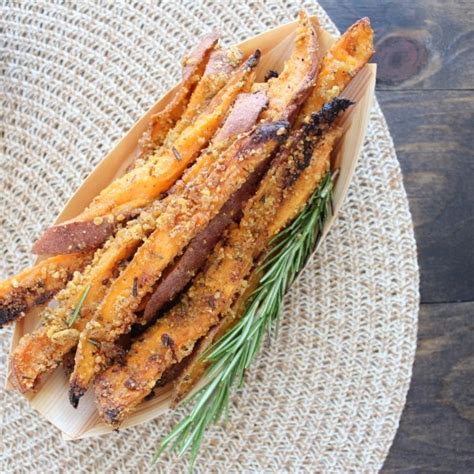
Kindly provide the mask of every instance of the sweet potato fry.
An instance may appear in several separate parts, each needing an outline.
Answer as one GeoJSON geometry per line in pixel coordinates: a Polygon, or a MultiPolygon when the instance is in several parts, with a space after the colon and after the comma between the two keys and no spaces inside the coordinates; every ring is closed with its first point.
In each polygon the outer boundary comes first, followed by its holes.
{"type": "Polygon", "coordinates": [[[213,141],[219,143],[224,143],[232,137],[235,137],[250,130],[257,120],[263,109],[267,108],[268,102],[267,95],[263,92],[256,92],[254,93],[241,93],[237,98],[233,108],[231,114],[220,129],[216,134],[213,141]]]}
{"type": "Polygon", "coordinates": [[[283,69],[280,74],[269,79],[267,83],[267,94],[270,100],[269,106],[262,116],[264,120],[286,119],[292,121],[295,115],[299,110],[301,105],[308,95],[315,78],[318,67],[319,57],[319,43],[317,39],[317,32],[312,26],[306,12],[300,10],[299,17],[299,25],[296,32],[295,47],[291,57],[286,61],[283,69]],[[301,81],[295,80],[295,78],[301,78],[301,81]],[[292,107],[287,106],[291,101],[292,107]],[[299,100],[295,99],[299,96],[299,100]]]}
{"type": "Polygon", "coordinates": [[[65,287],[67,283],[72,277],[74,272],[82,270],[91,260],[91,254],[70,254],[51,257],[39,263],[0,283],[0,327],[19,318],[24,317],[27,312],[34,307],[44,305],[60,290],[65,287]]]}
{"type": "MultiPolygon", "coordinates": [[[[231,230],[224,246],[219,248],[212,254],[208,268],[197,277],[187,294],[138,341],[133,344],[123,367],[113,366],[97,377],[96,394],[100,413],[108,423],[116,425],[146,396],[166,369],[191,353],[197,340],[206,335],[211,327],[218,323],[220,318],[228,312],[235,298],[245,288],[245,279],[274,234],[269,234],[280,229],[271,226],[287,196],[293,192],[292,187],[310,166],[310,174],[315,171],[311,165],[314,147],[320,131],[327,128],[327,124],[318,122],[305,125],[303,134],[297,133],[275,159],[253,198],[247,203],[242,220],[237,228],[231,230]]],[[[329,148],[325,150],[325,162],[329,163],[329,153],[333,143],[333,138],[329,148]]],[[[326,134],[324,141],[329,140],[330,134],[326,134]]],[[[333,120],[335,116],[327,114],[333,120]]]]}
{"type": "Polygon", "coordinates": [[[203,76],[195,88],[187,106],[176,125],[168,134],[164,142],[164,147],[171,147],[181,132],[191,124],[192,120],[200,114],[214,97],[225,85],[235,70],[241,64],[243,57],[243,53],[235,47],[228,49],[216,49],[212,52],[208,62],[203,76]]]}
{"type": "MultiPolygon", "coordinates": [[[[223,122],[238,94],[252,86],[260,53],[256,51],[232,76],[226,85],[214,98],[206,108],[178,137],[171,148],[161,149],[147,160],[145,164],[130,171],[107,186],[77,218],[59,226],[64,228],[73,226],[75,221],[91,221],[100,226],[105,218],[111,222],[120,221],[148,205],[162,193],[168,190],[208,143],[223,122]]],[[[50,245],[48,239],[50,233],[45,233],[33,247],[35,253],[69,253],[77,248],[82,249],[89,248],[88,233],[75,234],[62,230],[62,240],[56,239],[55,246],[50,245]]]]}
{"type": "Polygon", "coordinates": [[[82,333],[76,355],[76,367],[71,379],[70,401],[77,406],[78,399],[84,393],[93,377],[103,369],[107,358],[102,347],[87,342],[89,338],[99,341],[111,342],[124,332],[128,332],[135,319],[134,311],[144,295],[150,292],[152,287],[168,264],[178,255],[194,236],[204,228],[227,200],[247,179],[252,172],[269,158],[288,133],[289,125],[286,116],[294,120],[294,115],[306,98],[314,79],[317,67],[317,37],[305,15],[300,18],[302,25],[300,29],[304,37],[298,36],[298,45],[289,61],[301,56],[305,44],[305,66],[296,68],[293,74],[288,74],[286,88],[293,92],[285,95],[285,100],[270,100],[267,117],[285,117],[283,121],[262,122],[251,134],[238,140],[219,158],[211,166],[211,172],[206,176],[199,175],[203,180],[201,185],[198,178],[183,194],[169,203],[165,213],[159,217],[157,229],[140,249],[121,276],[113,285],[98,311],[94,322],[100,320],[99,327],[87,329],[82,333]],[[132,286],[138,288],[134,295],[129,294],[132,286]]]}
{"type": "Polygon", "coordinates": [[[301,212],[319,182],[330,167],[329,157],[335,141],[340,137],[341,132],[337,127],[331,126],[335,121],[337,116],[353,104],[350,100],[337,98],[320,108],[318,112],[311,113],[306,122],[297,133],[302,139],[303,150],[310,164],[293,185],[293,190],[285,199],[284,204],[270,227],[270,233],[276,234],[301,212]],[[315,148],[313,138],[310,138],[315,135],[323,135],[315,148]]]}
{"type": "Polygon", "coordinates": [[[369,18],[362,18],[346,30],[346,32],[334,43],[322,60],[320,69],[315,86],[309,97],[305,103],[298,117],[296,125],[299,126],[303,120],[311,114],[320,110],[322,106],[341,94],[350,81],[357,73],[370,59],[374,52],[373,41],[373,32],[369,18]]]}
{"type": "Polygon", "coordinates": [[[250,131],[255,124],[263,109],[267,106],[268,102],[266,94],[262,92],[254,93],[241,93],[237,98],[231,112],[221,128],[216,134],[211,145],[199,158],[194,165],[187,170],[182,177],[170,191],[172,193],[180,193],[200,174],[207,173],[211,166],[218,158],[232,143],[238,136],[250,131]]]}
{"type": "Polygon", "coordinates": [[[185,110],[190,100],[191,94],[199,82],[204,73],[213,50],[217,43],[219,36],[218,32],[214,31],[203,37],[200,42],[183,61],[182,81],[176,94],[170,102],[164,109],[153,116],[149,129],[145,134],[140,143],[142,151],[142,155],[152,152],[155,148],[161,145],[168,133],[177,122],[185,110]]]}
{"type": "MultiPolygon", "coordinates": [[[[42,255],[48,255],[65,254],[73,252],[91,251],[99,247],[106,241],[109,236],[113,234],[120,222],[97,217],[93,220],[87,221],[77,221],[73,219],[51,227],[45,230],[39,240],[35,242],[32,249],[35,254],[42,255]]],[[[121,221],[131,217],[140,211],[138,209],[126,216],[120,216],[121,221]]]]}

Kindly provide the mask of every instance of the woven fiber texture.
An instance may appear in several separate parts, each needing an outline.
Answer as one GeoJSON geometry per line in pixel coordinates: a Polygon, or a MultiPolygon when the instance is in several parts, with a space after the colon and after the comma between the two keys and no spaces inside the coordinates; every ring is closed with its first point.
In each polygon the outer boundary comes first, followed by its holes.
{"type": "MultiPolygon", "coordinates": [[[[367,138],[349,195],[335,226],[286,299],[282,326],[274,342],[262,352],[248,375],[244,389],[233,397],[228,424],[213,428],[205,439],[195,472],[374,472],[381,468],[396,431],[410,380],[416,340],[418,301],[418,271],[412,222],[391,137],[377,103],[371,113],[367,138]]],[[[163,92],[180,78],[180,58],[211,26],[219,26],[228,45],[293,19],[300,5],[319,16],[324,27],[336,34],[335,28],[318,4],[308,1],[234,1],[164,1],[152,6],[146,3],[4,2],[0,8],[3,132],[0,185],[1,277],[6,277],[31,263],[30,246],[42,229],[51,223],[75,188],[123,134],[163,92]]],[[[182,408],[142,426],[99,438],[65,443],[57,429],[38,417],[20,395],[0,389],[0,473],[40,472],[186,472],[186,461],[164,456],[153,469],[149,462],[155,446],[186,410],[182,408]]],[[[11,328],[0,333],[0,370],[5,374],[11,328]]]]}

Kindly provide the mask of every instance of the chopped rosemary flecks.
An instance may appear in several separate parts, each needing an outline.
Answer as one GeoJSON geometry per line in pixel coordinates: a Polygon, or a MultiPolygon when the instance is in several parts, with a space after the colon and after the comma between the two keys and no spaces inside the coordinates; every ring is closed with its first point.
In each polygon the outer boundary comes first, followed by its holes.
{"type": "Polygon", "coordinates": [[[181,161],[182,159],[180,152],[173,146],[172,147],[172,151],[177,161],[181,161]]]}
{"type": "Polygon", "coordinates": [[[132,295],[133,297],[137,297],[138,293],[138,278],[136,277],[135,276],[133,280],[132,295]]]}
{"type": "Polygon", "coordinates": [[[70,317],[67,322],[68,326],[70,327],[75,323],[79,316],[82,307],[91,287],[91,284],[88,284],[84,289],[81,295],[80,299],[78,303],[74,309],[70,317]]]}
{"type": "Polygon", "coordinates": [[[100,346],[99,342],[93,339],[89,338],[88,341],[91,344],[98,348],[100,346]]]}
{"type": "Polygon", "coordinates": [[[190,413],[183,418],[161,442],[153,458],[153,463],[167,447],[182,456],[187,450],[191,450],[190,461],[190,471],[195,462],[203,436],[209,425],[218,421],[227,409],[230,396],[233,390],[242,386],[245,373],[258,353],[264,339],[278,322],[283,299],[286,291],[293,282],[315,248],[321,236],[325,221],[331,214],[333,178],[328,172],[298,217],[272,240],[270,248],[259,270],[262,275],[259,285],[251,297],[239,322],[225,335],[208,349],[202,357],[210,364],[205,376],[205,385],[190,398],[194,403],[190,413]]]}

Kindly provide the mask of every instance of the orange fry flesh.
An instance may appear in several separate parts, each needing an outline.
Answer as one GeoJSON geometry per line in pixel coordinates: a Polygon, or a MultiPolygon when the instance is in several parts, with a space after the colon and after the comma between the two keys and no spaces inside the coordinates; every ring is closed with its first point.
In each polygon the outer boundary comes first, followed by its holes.
{"type": "Polygon", "coordinates": [[[225,85],[228,82],[236,68],[241,64],[243,57],[243,53],[235,48],[225,50],[217,49],[212,52],[203,75],[192,94],[190,100],[181,116],[173,129],[169,131],[164,142],[164,147],[171,147],[181,132],[201,113],[214,97],[225,85]]]}

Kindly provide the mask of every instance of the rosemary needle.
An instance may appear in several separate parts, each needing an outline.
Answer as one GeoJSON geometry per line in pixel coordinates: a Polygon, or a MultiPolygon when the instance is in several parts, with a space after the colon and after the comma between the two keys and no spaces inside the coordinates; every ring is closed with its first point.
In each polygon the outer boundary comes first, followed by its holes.
{"type": "Polygon", "coordinates": [[[90,339],[89,337],[88,342],[96,347],[100,347],[100,343],[93,339],[90,339]]]}
{"type": "Polygon", "coordinates": [[[177,161],[181,161],[182,159],[180,152],[174,147],[176,146],[172,146],[172,151],[177,161]]]}
{"type": "Polygon", "coordinates": [[[81,309],[88,294],[91,288],[91,284],[87,284],[82,293],[79,301],[67,322],[68,326],[70,327],[75,323],[79,316],[81,309]]]}
{"type": "Polygon", "coordinates": [[[168,448],[182,456],[189,448],[191,452],[189,467],[191,471],[198,454],[201,442],[207,428],[213,423],[217,422],[226,411],[231,393],[242,385],[245,373],[258,353],[265,336],[271,335],[273,327],[278,325],[282,302],[286,291],[302,269],[315,248],[322,233],[326,220],[331,214],[333,178],[328,172],[298,217],[272,240],[269,251],[259,270],[262,275],[259,285],[251,297],[241,318],[232,329],[206,351],[202,357],[210,364],[205,376],[206,384],[189,399],[195,403],[190,411],[161,442],[151,462],[156,461],[162,452],[168,448]]]}

